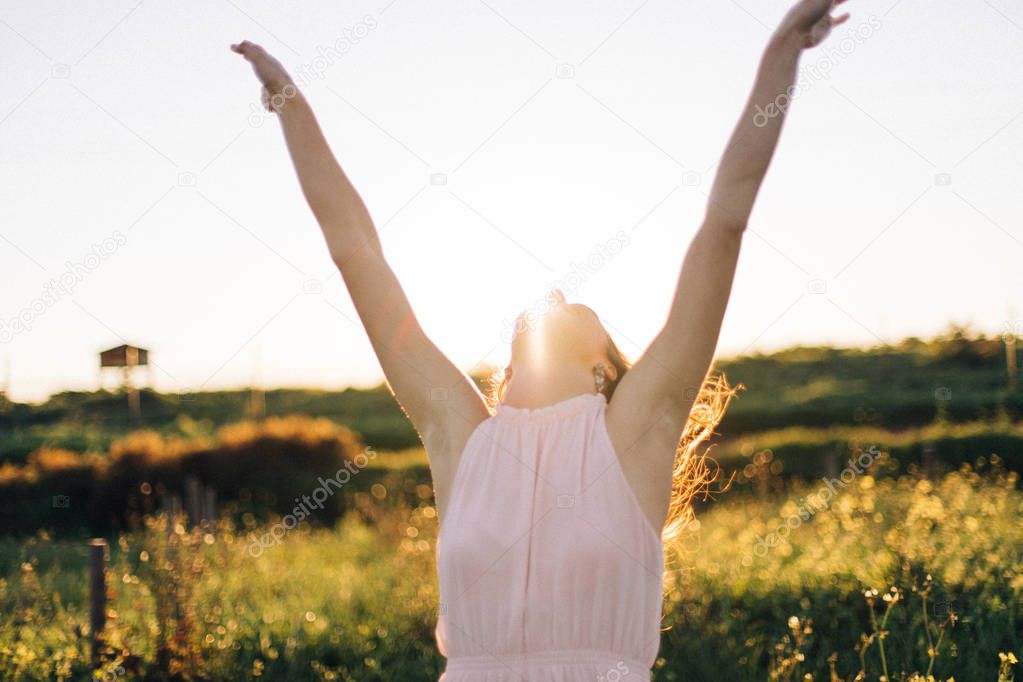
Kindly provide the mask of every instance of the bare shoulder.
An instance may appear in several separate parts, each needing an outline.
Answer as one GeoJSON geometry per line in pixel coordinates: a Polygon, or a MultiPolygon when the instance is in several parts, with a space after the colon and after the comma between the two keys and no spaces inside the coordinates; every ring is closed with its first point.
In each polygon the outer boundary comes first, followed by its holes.
{"type": "Polygon", "coordinates": [[[671,494],[675,455],[689,411],[668,396],[658,396],[655,392],[643,391],[639,382],[628,383],[631,373],[626,373],[608,405],[606,413],[606,424],[608,435],[615,450],[626,479],[645,514],[655,528],[662,528],[667,515],[671,494]]]}

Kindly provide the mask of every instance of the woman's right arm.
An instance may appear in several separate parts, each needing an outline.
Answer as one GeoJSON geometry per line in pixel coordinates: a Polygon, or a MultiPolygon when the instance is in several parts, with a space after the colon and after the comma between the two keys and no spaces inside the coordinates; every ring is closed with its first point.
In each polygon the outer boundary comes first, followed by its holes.
{"type": "Polygon", "coordinates": [[[264,87],[264,103],[279,115],[287,146],[304,194],[322,230],[330,254],[341,273],[395,398],[413,423],[430,454],[433,469],[458,466],[453,460],[477,424],[489,415],[485,400],[473,380],[449,361],[424,333],[396,276],[385,259],[376,230],[365,205],[333,155],[309,104],[278,61],[258,46],[246,41],[231,48],[248,59],[264,87]],[[434,461],[434,453],[451,454],[434,461]]]}

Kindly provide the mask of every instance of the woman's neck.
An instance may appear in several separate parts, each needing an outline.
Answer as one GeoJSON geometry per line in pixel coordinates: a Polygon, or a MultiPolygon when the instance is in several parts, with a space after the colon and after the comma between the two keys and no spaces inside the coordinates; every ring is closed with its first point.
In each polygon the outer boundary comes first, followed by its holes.
{"type": "Polygon", "coordinates": [[[571,367],[557,371],[531,372],[526,369],[514,369],[506,387],[502,403],[514,407],[533,409],[554,404],[575,396],[586,393],[596,393],[593,373],[585,368],[571,367]]]}

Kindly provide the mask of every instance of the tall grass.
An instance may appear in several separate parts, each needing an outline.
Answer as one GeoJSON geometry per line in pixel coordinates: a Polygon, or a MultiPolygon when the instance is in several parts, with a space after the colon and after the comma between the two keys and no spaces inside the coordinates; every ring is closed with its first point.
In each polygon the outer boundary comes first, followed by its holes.
{"type": "MultiPolygon", "coordinates": [[[[1023,499],[1014,474],[996,469],[982,473],[966,468],[933,482],[920,478],[879,479],[864,474],[761,554],[754,551],[761,539],[795,514],[810,485],[788,500],[722,499],[699,517],[671,569],[656,680],[927,680],[1009,680],[1014,666],[1012,654],[1023,650],[1023,526],[1023,499]]],[[[150,519],[146,528],[113,538],[108,579],[111,592],[105,671],[122,679],[435,680],[444,666],[432,639],[438,599],[433,551],[438,523],[429,488],[402,469],[375,480],[333,530],[301,524],[256,558],[247,550],[262,524],[236,525],[224,520],[215,527],[187,530],[180,521],[168,530],[160,518],[150,519]]],[[[0,678],[7,680],[84,679],[92,673],[88,660],[84,544],[40,535],[27,542],[0,541],[0,678]]],[[[413,454],[402,457],[415,469],[413,454]]]]}

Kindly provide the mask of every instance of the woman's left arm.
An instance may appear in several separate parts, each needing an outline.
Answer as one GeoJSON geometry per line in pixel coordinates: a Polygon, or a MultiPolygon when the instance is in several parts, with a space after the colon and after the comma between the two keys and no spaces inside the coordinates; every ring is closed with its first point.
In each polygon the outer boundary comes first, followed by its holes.
{"type": "Polygon", "coordinates": [[[846,0],[803,0],[792,8],[767,44],[750,97],[725,150],[713,184],[704,222],[687,250],[666,324],[617,387],[608,409],[608,424],[615,422],[631,443],[652,429],[680,433],[710,367],[732,285],[742,239],[756,197],[775,150],[783,124],[802,50],[820,44],[833,27],[845,21],[849,16],[831,17],[832,8],[846,0]]]}

